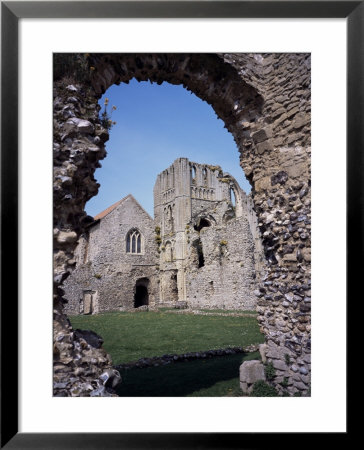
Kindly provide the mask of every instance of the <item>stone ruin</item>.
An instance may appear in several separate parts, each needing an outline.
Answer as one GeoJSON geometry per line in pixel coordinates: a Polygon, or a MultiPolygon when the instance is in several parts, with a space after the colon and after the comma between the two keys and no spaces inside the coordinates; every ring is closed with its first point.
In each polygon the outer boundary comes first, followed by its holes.
{"type": "Polygon", "coordinates": [[[240,153],[240,164],[252,186],[252,207],[256,213],[264,254],[263,268],[264,272],[256,289],[258,320],[265,337],[264,356],[275,372],[272,382],[281,393],[309,395],[310,389],[311,321],[311,281],[310,276],[311,246],[310,153],[311,108],[310,95],[310,55],[304,53],[252,54],[54,54],[54,373],[54,395],[61,396],[113,395],[110,386],[114,386],[110,359],[103,349],[93,347],[84,339],[75,335],[64,310],[66,302],[63,283],[76,267],[75,251],[78,240],[93,220],[84,213],[85,203],[99,191],[93,173],[106,154],[105,143],[109,138],[108,128],[100,121],[98,100],[109,87],[135,78],[139,81],[166,82],[180,84],[211,105],[233,136],[240,153]]]}
{"type": "Polygon", "coordinates": [[[64,283],[65,295],[68,301],[65,308],[66,314],[90,314],[108,311],[126,310],[146,306],[151,307],[162,306],[198,308],[255,309],[257,300],[254,292],[257,288],[257,275],[262,271],[264,257],[255,214],[252,208],[251,199],[241,189],[235,179],[218,166],[194,163],[185,158],[179,158],[167,169],[158,175],[154,189],[154,221],[131,194],[98,214],[81,237],[75,251],[76,269],[64,283]]]}

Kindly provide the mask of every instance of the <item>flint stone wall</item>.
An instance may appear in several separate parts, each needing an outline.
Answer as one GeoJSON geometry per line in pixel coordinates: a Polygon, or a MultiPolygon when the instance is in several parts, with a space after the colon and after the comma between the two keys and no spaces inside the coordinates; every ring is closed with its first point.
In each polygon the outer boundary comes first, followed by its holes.
{"type": "MultiPolygon", "coordinates": [[[[252,242],[248,222],[243,218],[231,220],[222,226],[214,226],[203,228],[199,234],[204,254],[205,263],[203,267],[198,268],[198,261],[191,255],[191,262],[187,270],[187,290],[188,304],[193,308],[240,309],[253,310],[256,306],[256,298],[253,292],[256,288],[254,262],[254,246],[252,242]]],[[[194,234],[190,238],[193,243],[194,234]]]]}
{"type": "MultiPolygon", "coordinates": [[[[59,75],[54,87],[54,298],[55,342],[65,338],[70,342],[55,359],[58,376],[75,374],[74,355],[83,356],[83,350],[76,348],[71,329],[64,315],[62,283],[75,267],[74,252],[78,238],[89,220],[84,212],[84,204],[97,193],[98,187],[93,175],[99,160],[105,156],[104,144],[108,138],[108,133],[99,122],[97,101],[105,90],[114,83],[126,82],[132,78],[183,85],[211,105],[233,135],[241,154],[241,165],[252,186],[252,197],[263,242],[265,258],[265,274],[257,293],[260,326],[266,338],[268,360],[281,361],[286,348],[293,353],[287,366],[276,363],[278,377],[288,377],[290,394],[298,392],[308,393],[310,385],[310,317],[311,305],[310,266],[311,205],[310,198],[310,54],[212,54],[208,55],[188,54],[93,54],[88,56],[84,78],[75,78],[72,89],[68,80],[59,75]],[[298,380],[297,373],[307,370],[307,378],[298,380]],[[268,351],[279,348],[278,354],[268,351]]],[[[89,371],[88,380],[96,380],[107,363],[98,363],[89,371]]]]}
{"type": "Polygon", "coordinates": [[[154,221],[135,200],[130,194],[120,202],[118,206],[94,225],[87,230],[88,239],[81,238],[81,244],[77,249],[77,256],[78,264],[71,276],[64,283],[65,295],[68,301],[64,311],[68,314],[80,314],[79,306],[85,290],[96,292],[96,304],[95,313],[116,310],[133,308],[136,282],[141,278],[147,278],[150,282],[148,287],[149,299],[149,304],[153,305],[158,295],[158,284],[156,278],[156,258],[157,250],[154,238],[154,221]],[[126,252],[126,235],[132,228],[136,228],[141,232],[143,239],[142,254],[131,254],[126,252]]]}

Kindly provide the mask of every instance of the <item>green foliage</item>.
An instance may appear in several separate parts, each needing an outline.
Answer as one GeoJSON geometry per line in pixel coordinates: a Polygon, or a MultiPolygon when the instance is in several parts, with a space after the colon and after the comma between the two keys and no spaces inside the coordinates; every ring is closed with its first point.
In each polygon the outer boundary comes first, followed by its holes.
{"type": "Polygon", "coordinates": [[[117,123],[114,121],[112,121],[112,114],[115,109],[116,111],[116,106],[112,106],[110,113],[108,110],[108,105],[109,99],[105,97],[104,104],[104,111],[101,113],[100,118],[100,122],[102,126],[108,130],[109,130],[117,123]]]}
{"type": "Polygon", "coordinates": [[[284,356],[285,360],[285,362],[287,366],[290,365],[291,361],[290,359],[290,355],[289,354],[285,354],[284,356]]]}
{"type": "Polygon", "coordinates": [[[265,364],[265,375],[267,380],[269,381],[273,380],[276,375],[276,372],[274,367],[272,363],[272,362],[265,364]]]}
{"type": "Polygon", "coordinates": [[[288,377],[284,377],[283,381],[280,383],[282,387],[286,388],[288,385],[288,377]]]}
{"type": "MultiPolygon", "coordinates": [[[[155,241],[158,246],[162,243],[162,240],[160,234],[161,228],[158,226],[156,226],[155,229],[156,236],[155,237],[155,241]]],[[[158,249],[159,250],[158,253],[160,253],[160,250],[158,249]]]]}
{"type": "Polygon", "coordinates": [[[298,392],[295,392],[293,396],[296,397],[302,397],[302,392],[300,391],[296,391],[298,392]]]}
{"type": "Polygon", "coordinates": [[[264,381],[260,380],[255,383],[254,383],[252,391],[250,394],[251,397],[274,397],[278,396],[278,394],[275,388],[264,381]]]}
{"type": "Polygon", "coordinates": [[[73,328],[88,329],[92,330],[104,338],[104,348],[111,356],[114,364],[119,364],[136,360],[143,357],[160,356],[166,354],[179,354],[191,351],[200,351],[237,346],[246,346],[250,344],[264,343],[264,337],[259,330],[259,325],[254,315],[247,317],[221,316],[213,315],[175,314],[149,311],[136,314],[132,312],[116,312],[92,315],[79,315],[70,317],[73,328]]]}
{"type": "Polygon", "coordinates": [[[220,246],[227,246],[228,242],[225,240],[221,240],[220,242],[220,246]]]}

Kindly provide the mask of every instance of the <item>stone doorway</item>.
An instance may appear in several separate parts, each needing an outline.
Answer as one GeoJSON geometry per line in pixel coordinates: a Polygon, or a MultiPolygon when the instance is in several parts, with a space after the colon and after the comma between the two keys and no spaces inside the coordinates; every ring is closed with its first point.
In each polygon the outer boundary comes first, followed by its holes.
{"type": "Polygon", "coordinates": [[[149,304],[149,294],[148,290],[149,280],[148,278],[143,278],[136,281],[134,299],[134,307],[137,308],[143,306],[145,306],[149,304]]]}
{"type": "Polygon", "coordinates": [[[96,292],[92,291],[84,291],[83,296],[83,298],[80,307],[80,312],[84,314],[85,315],[89,315],[94,313],[95,312],[96,300],[96,292]]]}

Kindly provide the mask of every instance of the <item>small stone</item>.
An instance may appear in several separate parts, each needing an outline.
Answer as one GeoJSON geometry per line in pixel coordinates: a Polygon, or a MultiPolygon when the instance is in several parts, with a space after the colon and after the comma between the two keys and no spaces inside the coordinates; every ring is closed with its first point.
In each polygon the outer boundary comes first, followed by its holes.
{"type": "Polygon", "coordinates": [[[57,237],[57,242],[61,244],[72,243],[76,241],[77,239],[77,234],[73,231],[64,232],[66,231],[60,231],[57,237]]]}
{"type": "Polygon", "coordinates": [[[300,382],[295,382],[294,385],[297,389],[302,390],[306,390],[308,389],[307,385],[306,385],[303,383],[299,381],[300,382]]]}
{"type": "Polygon", "coordinates": [[[88,121],[83,119],[80,119],[76,117],[71,117],[73,118],[68,119],[64,126],[64,127],[66,134],[71,132],[72,131],[78,131],[84,133],[91,133],[94,131],[94,127],[91,122],[88,121]]]}
{"type": "Polygon", "coordinates": [[[77,92],[79,90],[73,85],[69,85],[65,88],[68,90],[73,92],[77,92]]]}
{"type": "Polygon", "coordinates": [[[273,360],[272,363],[274,368],[280,370],[285,371],[287,370],[287,366],[286,363],[280,360],[273,360]]]}

